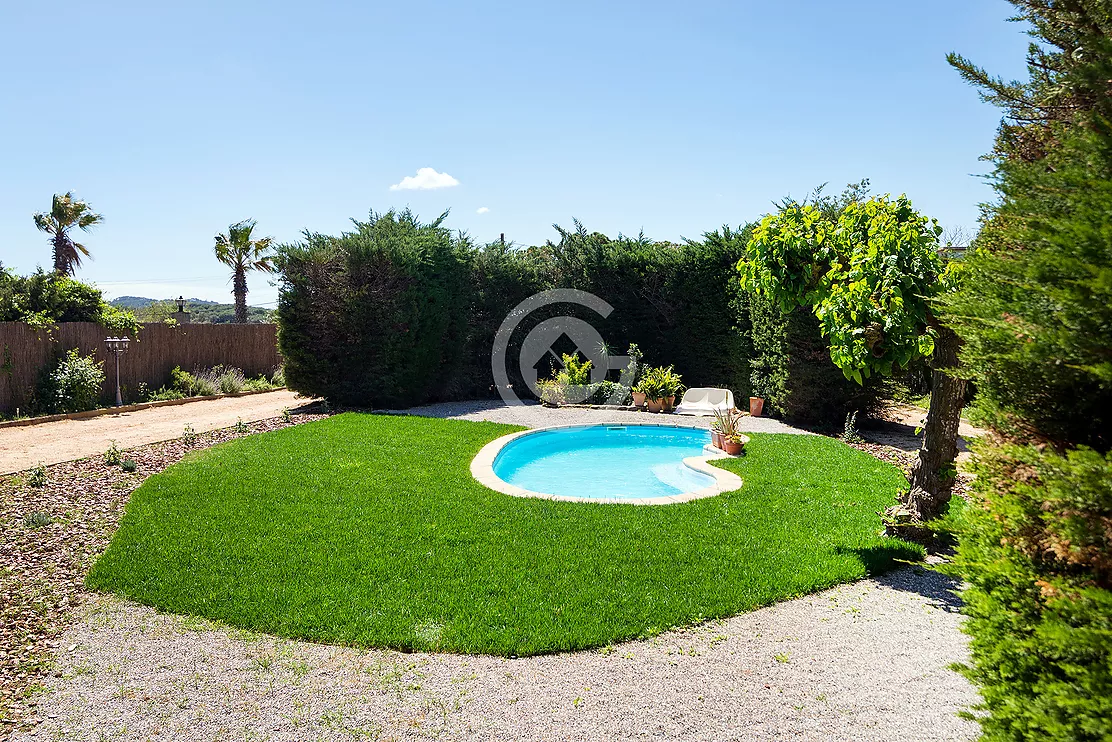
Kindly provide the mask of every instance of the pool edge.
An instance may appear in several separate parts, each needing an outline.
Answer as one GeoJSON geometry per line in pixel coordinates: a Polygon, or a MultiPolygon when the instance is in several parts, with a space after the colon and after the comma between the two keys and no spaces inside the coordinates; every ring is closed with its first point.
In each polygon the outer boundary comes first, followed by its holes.
{"type": "Polygon", "coordinates": [[[500,450],[512,441],[524,436],[546,431],[575,428],[606,427],[620,425],[624,427],[645,426],[687,428],[688,426],[667,425],[656,422],[605,422],[586,424],[580,423],[549,426],[514,432],[500,437],[486,444],[471,461],[470,470],[473,478],[481,484],[495,491],[506,495],[556,501],[605,504],[660,505],[676,504],[715,496],[740,489],[743,484],[742,479],[734,473],[712,466],[708,462],[713,459],[736,458],[724,453],[719,454],[706,452],[702,456],[686,457],[682,462],[690,468],[713,477],[716,483],[701,489],[668,496],[645,498],[590,498],[555,495],[528,490],[511,484],[498,477],[492,469],[500,450]]]}

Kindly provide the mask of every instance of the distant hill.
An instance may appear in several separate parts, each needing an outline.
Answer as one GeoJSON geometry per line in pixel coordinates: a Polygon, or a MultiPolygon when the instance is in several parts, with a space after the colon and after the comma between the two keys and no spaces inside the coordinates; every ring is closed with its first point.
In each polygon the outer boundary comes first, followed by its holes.
{"type": "MultiPolygon", "coordinates": [[[[121,296],[108,303],[114,306],[131,310],[140,321],[159,322],[165,319],[176,310],[176,304],[174,299],[159,300],[145,297],[121,296]]],[[[190,315],[190,323],[207,324],[233,323],[235,318],[234,304],[226,304],[192,298],[187,300],[186,308],[190,315]]],[[[261,307],[248,306],[248,322],[256,323],[273,322],[273,310],[261,307]]]]}

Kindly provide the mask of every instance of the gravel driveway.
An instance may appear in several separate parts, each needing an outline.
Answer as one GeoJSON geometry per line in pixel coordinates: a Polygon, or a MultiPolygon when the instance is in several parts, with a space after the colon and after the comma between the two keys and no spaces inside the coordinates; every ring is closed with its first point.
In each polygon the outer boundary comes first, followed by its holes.
{"type": "MultiPolygon", "coordinates": [[[[37,726],[12,737],[21,742],[57,740],[511,740],[972,740],[977,726],[955,715],[977,701],[973,688],[948,665],[966,659],[967,647],[950,581],[927,568],[909,567],[879,578],[860,581],[721,621],[593,651],[519,659],[354,649],[290,641],[219,626],[197,618],[169,616],[112,596],[92,596],[58,642],[55,671],[38,699],[37,726]]],[[[516,408],[477,402],[417,408],[420,414],[501,421],[536,426],[621,419],[629,413],[604,410],[516,408]]],[[[770,419],[746,419],[747,429],[802,433],[770,419]]],[[[668,421],[705,426],[709,419],[670,417],[668,421]]]]}
{"type": "Polygon", "coordinates": [[[120,448],[125,449],[179,437],[187,423],[198,433],[233,426],[238,420],[252,422],[278,416],[284,408],[295,408],[310,401],[289,390],[277,390],[248,396],[197,400],[179,405],[155,407],[118,414],[111,414],[88,418],[64,420],[17,427],[0,428],[0,474],[22,471],[40,463],[49,464],[78,459],[104,452],[114,439],[120,448]]]}

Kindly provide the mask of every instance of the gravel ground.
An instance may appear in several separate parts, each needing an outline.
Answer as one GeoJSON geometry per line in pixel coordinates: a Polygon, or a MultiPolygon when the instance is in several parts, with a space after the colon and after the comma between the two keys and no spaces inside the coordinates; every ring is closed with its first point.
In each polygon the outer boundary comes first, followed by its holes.
{"type": "Polygon", "coordinates": [[[168,616],[112,597],[99,597],[85,608],[85,617],[64,635],[56,672],[41,703],[41,725],[13,737],[17,742],[136,740],[460,740],[970,740],[977,727],[954,714],[977,699],[968,684],[946,666],[966,657],[949,583],[932,571],[910,568],[873,580],[862,581],[725,620],[597,651],[517,659],[357,650],[289,641],[222,628],[197,619],[168,616]]]}
{"type": "MultiPolygon", "coordinates": [[[[363,739],[586,740],[612,739],[759,740],[966,740],[976,738],[976,725],[955,715],[976,701],[974,689],[948,666],[967,657],[951,582],[932,571],[915,566],[725,620],[596,651],[520,659],[360,650],[290,641],[220,626],[195,618],[164,615],[119,598],[84,594],[73,570],[88,564],[84,556],[59,569],[64,618],[52,619],[39,648],[55,648],[52,664],[38,658],[31,679],[41,684],[28,701],[37,711],[30,727],[0,729],[20,742],[48,740],[341,740],[363,739]]],[[[411,412],[436,416],[494,420],[531,426],[620,420],[643,413],[584,409],[510,408],[478,402],[427,406],[411,412]]],[[[111,482],[102,487],[107,512],[85,554],[101,550],[127,495],[137,482],[111,482]]],[[[861,448],[906,467],[911,456],[897,449],[864,443],[861,448]]],[[[747,431],[802,432],[766,418],[745,418],[747,431]]],[[[179,443],[166,450],[150,447],[151,466],[179,458],[179,443]]],[[[706,427],[710,419],[660,416],[662,421],[706,427]]],[[[58,478],[70,471],[78,462],[57,468],[58,478]]]]}
{"type": "MultiPolygon", "coordinates": [[[[585,408],[548,408],[535,403],[512,407],[491,401],[470,401],[466,402],[442,403],[412,408],[406,412],[423,416],[475,420],[483,420],[532,427],[572,424],[581,424],[629,420],[695,427],[708,428],[713,421],[712,417],[694,417],[681,415],[585,408]]],[[[765,417],[751,417],[747,415],[742,417],[739,427],[744,432],[796,433],[803,434],[807,432],[785,424],[777,420],[765,417]]]]}
{"type": "Polygon", "coordinates": [[[196,400],[180,405],[156,407],[119,414],[104,415],[90,418],[65,420],[0,429],[0,473],[19,472],[41,463],[50,464],[78,459],[103,452],[115,441],[121,449],[177,438],[187,423],[198,433],[234,426],[238,419],[248,423],[275,417],[285,408],[293,409],[311,402],[286,389],[246,396],[196,400]]]}

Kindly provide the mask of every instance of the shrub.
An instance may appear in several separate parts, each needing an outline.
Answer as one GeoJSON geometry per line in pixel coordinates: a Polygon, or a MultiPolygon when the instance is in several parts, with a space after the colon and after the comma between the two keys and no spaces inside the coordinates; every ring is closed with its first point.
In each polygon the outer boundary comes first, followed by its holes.
{"type": "Polygon", "coordinates": [[[169,386],[180,393],[183,397],[194,396],[196,385],[196,378],[191,374],[182,370],[179,366],[175,366],[170,373],[170,381],[169,386]]]}
{"type": "Polygon", "coordinates": [[[116,466],[121,464],[121,451],[115,440],[112,440],[110,446],[105,453],[103,459],[105,464],[109,466],[116,466]]]}
{"type": "Polygon", "coordinates": [[[75,348],[66,352],[53,367],[46,368],[41,376],[36,395],[35,406],[46,412],[55,413],[70,413],[90,410],[98,407],[106,377],[102,362],[96,361],[94,355],[82,356],[79,349],[75,348]]]}
{"type": "Polygon", "coordinates": [[[978,386],[977,407],[1000,436],[976,447],[977,475],[972,488],[973,503],[961,513],[956,567],[970,586],[964,593],[972,651],[966,675],[979,685],[984,741],[1093,742],[1112,739],[1112,411],[1112,221],[1112,102],[1106,87],[1112,74],[1111,11],[1105,4],[1013,0],[1035,37],[1030,54],[1031,80],[1009,84],[992,77],[959,56],[950,57],[963,76],[981,87],[983,96],[1006,109],[992,157],[999,201],[988,210],[973,252],[960,265],[958,291],[950,297],[948,318],[966,342],[960,359],[978,386]]]}
{"type": "Polygon", "coordinates": [[[1112,456],[1080,448],[1063,455],[1031,445],[980,445],[973,488],[974,506],[963,508],[960,546],[955,565],[970,586],[964,594],[973,662],[962,671],[979,686],[988,716],[982,719],[985,740],[1105,740],[1112,734],[1112,645],[1112,531],[1112,456]]]}
{"type": "Polygon", "coordinates": [[[44,464],[39,463],[28,472],[27,482],[30,487],[37,488],[44,487],[48,482],[48,474],[44,464]]]}
{"type": "Polygon", "coordinates": [[[256,378],[246,380],[243,387],[243,391],[265,391],[274,389],[275,385],[263,375],[256,378]]]}
{"type": "Polygon", "coordinates": [[[847,414],[857,410],[872,412],[881,402],[884,382],[876,376],[865,380],[862,386],[848,379],[830,358],[829,345],[819,332],[819,321],[808,308],[798,307],[786,313],[768,299],[754,296],[750,300],[750,313],[754,351],[751,363],[751,380],[753,395],[764,398],[769,411],[791,422],[833,427],[843,422],[847,414]]]}
{"type": "Polygon", "coordinates": [[[129,473],[134,473],[138,468],[137,462],[130,458],[126,458],[121,461],[120,467],[123,471],[129,473]]]}
{"type": "Polygon", "coordinates": [[[270,381],[271,385],[276,388],[286,386],[284,367],[283,365],[278,365],[271,374],[270,381]]]}

